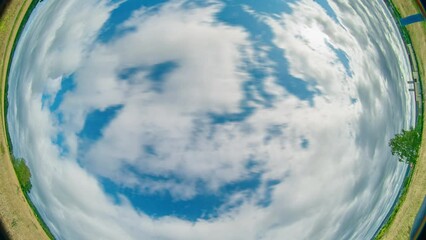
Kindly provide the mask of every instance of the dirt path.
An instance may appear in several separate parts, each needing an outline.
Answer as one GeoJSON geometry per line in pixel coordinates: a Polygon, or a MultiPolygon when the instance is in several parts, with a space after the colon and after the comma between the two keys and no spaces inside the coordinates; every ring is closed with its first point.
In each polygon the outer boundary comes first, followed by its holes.
{"type": "Polygon", "coordinates": [[[7,142],[5,129],[4,108],[3,96],[5,88],[5,83],[7,68],[14,41],[21,23],[32,0],[12,0],[0,20],[0,55],[0,78],[1,86],[0,97],[1,95],[0,122],[1,127],[0,130],[0,218],[11,239],[41,239],[48,239],[46,234],[38,222],[32,210],[26,200],[21,190],[11,162],[10,156],[8,152],[7,142]]]}
{"type": "MultiPolygon", "coordinates": [[[[420,207],[426,192],[426,126],[423,129],[423,134],[422,145],[420,149],[420,156],[416,165],[412,181],[409,188],[406,198],[396,215],[393,222],[382,239],[403,240],[409,239],[409,236],[414,219],[420,207]]],[[[419,65],[419,72],[422,79],[423,89],[426,89],[426,76],[425,72],[426,68],[426,22],[422,22],[413,24],[407,27],[410,34],[419,65]]],[[[414,0],[391,0],[395,5],[403,17],[420,12],[417,8],[414,0]]]]}

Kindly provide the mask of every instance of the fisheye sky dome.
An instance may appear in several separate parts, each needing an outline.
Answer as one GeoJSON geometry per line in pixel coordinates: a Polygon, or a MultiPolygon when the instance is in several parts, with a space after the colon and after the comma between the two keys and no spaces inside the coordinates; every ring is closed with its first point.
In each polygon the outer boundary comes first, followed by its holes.
{"type": "Polygon", "coordinates": [[[387,142],[402,129],[412,126],[415,113],[412,94],[405,83],[411,79],[410,65],[397,27],[383,1],[358,0],[204,0],[75,0],[71,1],[43,0],[34,10],[20,38],[13,57],[8,84],[8,126],[15,156],[25,158],[31,170],[33,187],[30,196],[44,220],[58,239],[273,239],[371,239],[390,211],[408,168],[392,156],[387,142]]]}

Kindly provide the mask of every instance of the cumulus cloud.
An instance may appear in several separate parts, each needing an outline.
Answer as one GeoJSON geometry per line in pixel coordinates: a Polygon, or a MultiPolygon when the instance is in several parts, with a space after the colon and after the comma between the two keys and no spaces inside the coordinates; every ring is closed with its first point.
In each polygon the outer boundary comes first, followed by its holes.
{"type": "Polygon", "coordinates": [[[58,239],[152,239],[280,239],[284,236],[297,239],[312,239],[371,238],[389,210],[402,182],[406,167],[393,160],[386,143],[394,133],[411,124],[412,101],[404,83],[410,78],[409,63],[396,27],[382,2],[336,0],[330,4],[338,19],[329,16],[324,8],[314,1],[303,0],[288,4],[292,11],[278,14],[263,13],[248,5],[241,7],[241,14],[247,14],[271,32],[271,45],[264,44],[247,28],[219,21],[219,15],[226,6],[224,2],[168,1],[162,5],[141,7],[116,28],[124,31],[107,41],[98,41],[99,34],[114,10],[122,5],[91,0],[68,2],[46,0],[38,6],[21,38],[13,60],[10,78],[8,121],[15,155],[26,158],[33,173],[31,197],[58,239]],[[143,196],[170,194],[173,202],[193,200],[200,196],[214,195],[224,199],[214,217],[189,220],[174,215],[154,217],[140,209],[123,189],[131,190],[143,202],[143,196]],[[312,95],[310,100],[298,96],[288,89],[277,72],[286,67],[293,81],[303,82],[312,95]],[[85,133],[90,117],[110,112],[108,121],[95,122],[96,137],[87,137],[85,133]],[[255,179],[258,186],[224,191],[230,186],[255,179]],[[122,190],[112,194],[104,181],[112,182],[122,190]],[[263,78],[255,78],[250,68],[263,69],[263,78]],[[270,56],[271,49],[280,54],[278,62],[270,56]],[[73,81],[73,86],[64,91],[64,81],[73,81]],[[158,68],[167,68],[167,75],[158,73],[158,68]]]}

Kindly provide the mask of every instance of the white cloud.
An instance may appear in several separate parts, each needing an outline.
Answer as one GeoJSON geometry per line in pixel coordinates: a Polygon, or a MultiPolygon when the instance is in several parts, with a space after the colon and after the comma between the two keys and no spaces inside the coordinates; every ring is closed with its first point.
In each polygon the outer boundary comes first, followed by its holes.
{"type": "MultiPolygon", "coordinates": [[[[339,17],[339,23],[334,22],[316,2],[306,0],[292,4],[293,13],[270,16],[244,8],[269,26],[274,34],[273,43],[283,50],[292,75],[320,90],[311,103],[299,99],[277,84],[270,60],[262,63],[268,50],[265,46],[257,53],[246,29],[217,22],[214,15],[224,6],[212,1],[205,6],[187,4],[183,1],[171,1],[155,11],[145,8],[136,12],[121,27],[135,29],[106,43],[94,43],[98,33],[116,5],[110,6],[94,1],[63,2],[51,0],[42,2],[20,40],[12,66],[9,99],[10,105],[8,118],[15,154],[28,159],[33,175],[32,198],[53,231],[61,239],[150,239],[280,239],[284,236],[302,239],[369,238],[387,213],[401,183],[405,167],[391,159],[386,143],[393,134],[410,123],[406,115],[412,112],[404,81],[394,83],[400,76],[409,77],[408,60],[404,54],[397,31],[382,3],[362,1],[357,2],[337,1],[331,5],[339,17]],[[201,194],[218,192],[225,185],[247,179],[252,171],[261,172],[261,186],[251,198],[239,192],[228,195],[228,205],[243,199],[242,205],[231,210],[222,207],[218,218],[191,222],[171,216],[154,219],[142,212],[138,212],[126,196],[120,196],[119,204],[104,191],[97,177],[102,176],[122,186],[146,193],[169,192],[175,200],[192,198],[201,194]],[[270,108],[253,101],[247,103],[256,111],[242,122],[232,122],[211,126],[209,113],[226,114],[238,112],[245,97],[242,86],[251,77],[245,70],[245,60],[256,66],[265,68],[268,73],[264,83],[265,92],[275,97],[270,108]],[[88,114],[95,109],[103,110],[116,105],[124,106],[103,131],[102,137],[82,151],[78,134],[83,128],[88,114]],[[62,124],[41,102],[43,94],[55,95],[60,88],[59,80],[72,73],[75,77],[76,89],[66,94],[59,110],[64,115],[62,124]],[[148,70],[153,65],[169,61],[177,62],[177,67],[167,75],[160,92],[153,92],[148,70]],[[268,180],[280,180],[271,193],[271,204],[265,208],[255,204],[266,195],[268,180]],[[64,156],[52,141],[59,132],[64,132],[64,142],[71,150],[64,156]],[[349,76],[333,48],[346,52],[353,75],[349,76]],[[142,181],[135,173],[178,178],[159,181],[142,181]],[[128,80],[118,79],[121,71],[134,67],[142,69],[128,80]],[[259,161],[258,169],[251,170],[246,167],[248,159],[259,161]],[[144,152],[144,146],[154,146],[156,155],[144,152]],[[271,136],[269,131],[274,125],[282,133],[271,136]],[[306,150],[301,144],[302,138],[309,142],[306,150]],[[204,191],[199,191],[198,183],[203,182],[204,191]],[[375,39],[387,39],[380,45],[375,39]]],[[[262,99],[260,92],[252,88],[253,98],[262,99]]]]}

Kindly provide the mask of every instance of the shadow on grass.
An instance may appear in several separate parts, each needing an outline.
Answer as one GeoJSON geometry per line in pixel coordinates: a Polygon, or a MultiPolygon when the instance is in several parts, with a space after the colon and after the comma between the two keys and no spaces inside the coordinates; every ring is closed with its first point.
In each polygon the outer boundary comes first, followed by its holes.
{"type": "Polygon", "coordinates": [[[0,0],[0,17],[2,17],[7,7],[11,1],[9,0],[0,0]]]}
{"type": "Polygon", "coordinates": [[[8,234],[5,229],[2,221],[1,220],[0,218],[0,239],[3,240],[7,240],[11,239],[9,235],[8,234]]]}

